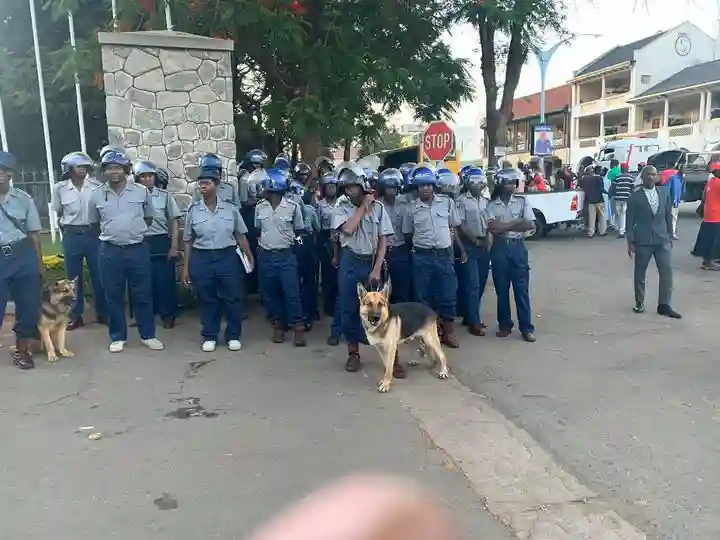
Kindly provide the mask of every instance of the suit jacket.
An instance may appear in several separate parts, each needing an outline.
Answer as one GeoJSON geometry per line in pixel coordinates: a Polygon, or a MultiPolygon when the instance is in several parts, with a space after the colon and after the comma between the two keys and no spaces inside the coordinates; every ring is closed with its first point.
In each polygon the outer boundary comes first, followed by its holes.
{"type": "Polygon", "coordinates": [[[627,205],[627,218],[626,225],[628,242],[642,246],[654,246],[666,244],[672,242],[672,210],[673,206],[671,192],[667,186],[657,185],[659,205],[657,213],[653,214],[649,203],[643,189],[639,188],[630,195],[627,205]]]}

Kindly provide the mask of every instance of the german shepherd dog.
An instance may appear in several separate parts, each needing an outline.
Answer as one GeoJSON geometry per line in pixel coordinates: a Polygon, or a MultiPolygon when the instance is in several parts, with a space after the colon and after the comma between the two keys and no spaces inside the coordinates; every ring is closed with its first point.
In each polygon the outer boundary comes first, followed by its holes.
{"type": "Polygon", "coordinates": [[[43,346],[47,354],[48,362],[55,362],[59,359],[58,354],[62,357],[73,357],[74,353],[66,349],[66,328],[69,321],[70,310],[76,301],[77,293],[77,278],[71,280],[63,279],[52,285],[43,284],[38,327],[43,346]]]}
{"type": "Polygon", "coordinates": [[[357,292],[360,303],[360,317],[369,342],[378,352],[382,358],[385,370],[383,379],[378,383],[378,390],[384,393],[390,390],[393,378],[393,368],[399,344],[418,338],[421,344],[421,355],[430,354],[440,368],[437,376],[441,379],[446,379],[448,375],[447,359],[442,349],[437,327],[437,316],[433,310],[424,304],[413,302],[390,304],[391,283],[389,279],[380,292],[368,292],[362,283],[357,283],[357,292]]]}

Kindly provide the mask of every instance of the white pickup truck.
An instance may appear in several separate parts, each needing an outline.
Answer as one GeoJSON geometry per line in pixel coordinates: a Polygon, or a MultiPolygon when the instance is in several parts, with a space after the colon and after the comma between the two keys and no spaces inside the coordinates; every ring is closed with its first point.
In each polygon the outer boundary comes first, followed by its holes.
{"type": "Polygon", "coordinates": [[[532,207],[535,217],[536,231],[531,238],[544,237],[552,230],[562,224],[569,226],[576,226],[580,224],[583,212],[584,193],[580,191],[555,191],[551,192],[526,192],[517,194],[525,199],[532,207]]]}

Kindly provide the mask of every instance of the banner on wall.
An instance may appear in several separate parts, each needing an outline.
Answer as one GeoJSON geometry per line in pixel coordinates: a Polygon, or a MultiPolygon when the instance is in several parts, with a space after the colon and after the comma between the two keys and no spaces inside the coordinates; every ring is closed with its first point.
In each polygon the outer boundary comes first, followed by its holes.
{"type": "Polygon", "coordinates": [[[542,156],[547,156],[552,155],[554,148],[554,142],[552,125],[540,124],[535,126],[534,127],[533,150],[533,155],[542,156]]]}

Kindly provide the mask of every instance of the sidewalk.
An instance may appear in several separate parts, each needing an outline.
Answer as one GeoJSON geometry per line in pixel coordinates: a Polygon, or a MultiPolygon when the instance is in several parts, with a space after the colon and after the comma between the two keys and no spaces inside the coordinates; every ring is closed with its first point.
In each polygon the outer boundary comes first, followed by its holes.
{"type": "MultiPolygon", "coordinates": [[[[375,387],[380,362],[371,351],[365,352],[368,373],[348,374],[343,371],[344,349],[325,346],[322,323],[305,349],[270,343],[268,329],[256,318],[245,325],[245,349],[235,354],[222,349],[211,355],[199,353],[198,320],[186,315],[175,330],[158,332],[167,350],[154,354],[141,347],[134,328],[124,354],[110,355],[104,328],[94,325],[70,334],[69,346],[78,356],[51,365],[36,357],[38,369],[23,374],[8,363],[9,325],[3,326],[0,370],[0,449],[4,458],[3,487],[0,504],[4,510],[3,537],[44,540],[51,537],[84,540],[100,538],[153,539],[239,539],[286,504],[327,481],[357,470],[413,476],[429,488],[450,508],[463,539],[506,540],[514,537],[484,509],[484,502],[450,460],[437,449],[402,402],[402,391],[380,396],[375,387]],[[98,441],[87,438],[92,433],[101,433],[98,441]]],[[[423,368],[413,368],[407,381],[399,381],[397,388],[420,383],[430,391],[444,382],[434,381],[423,368]]]]}

